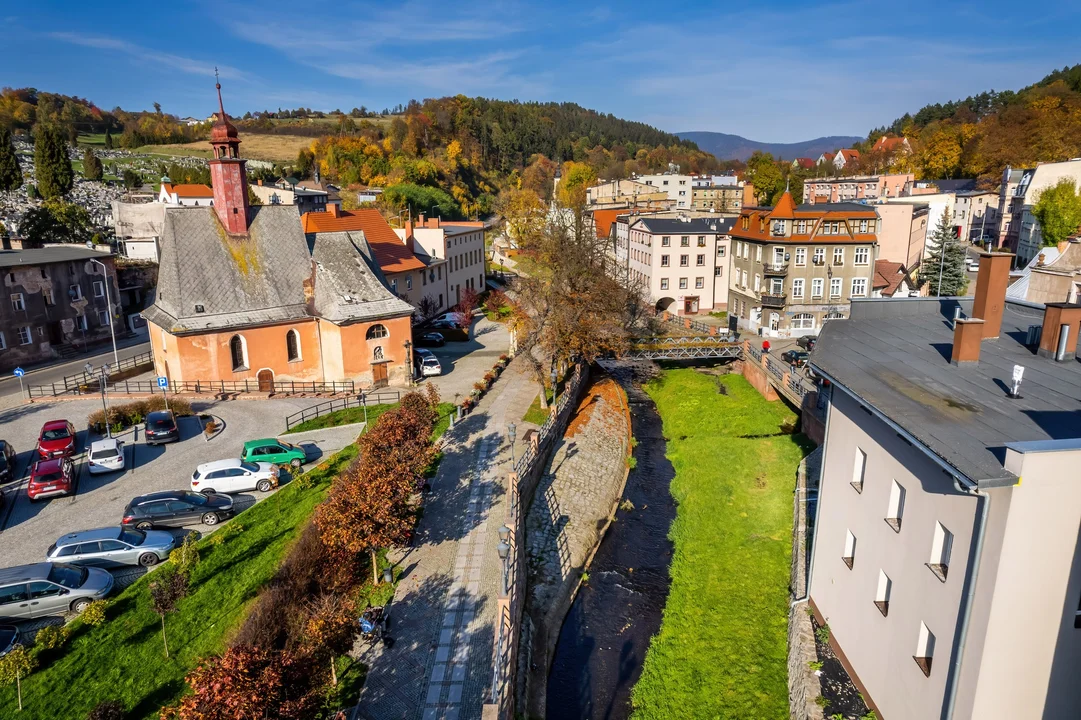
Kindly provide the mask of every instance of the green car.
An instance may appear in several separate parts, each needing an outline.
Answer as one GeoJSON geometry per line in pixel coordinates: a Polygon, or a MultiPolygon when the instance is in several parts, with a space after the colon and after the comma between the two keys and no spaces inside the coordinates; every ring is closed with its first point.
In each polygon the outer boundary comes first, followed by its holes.
{"type": "Polygon", "coordinates": [[[248,441],[244,444],[242,460],[252,462],[265,462],[277,465],[289,465],[295,469],[300,467],[307,457],[303,448],[272,438],[248,441]]]}

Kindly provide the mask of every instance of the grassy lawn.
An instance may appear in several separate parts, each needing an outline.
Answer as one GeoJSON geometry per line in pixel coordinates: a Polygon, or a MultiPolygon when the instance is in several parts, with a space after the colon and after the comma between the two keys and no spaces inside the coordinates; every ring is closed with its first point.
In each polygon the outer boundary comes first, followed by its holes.
{"type": "Polygon", "coordinates": [[[782,402],[768,403],[740,376],[713,377],[687,369],[674,369],[651,382],[645,389],[656,403],[668,441],[667,454],[676,472],[670,488],[679,506],[670,534],[675,546],[670,572],[671,585],[659,633],[651,640],[641,678],[633,690],[634,717],[648,720],[678,717],[725,718],[788,718],[786,638],[791,546],[792,499],[798,462],[813,446],[801,435],[783,435],[780,425],[796,420],[794,414],[782,402]]]}
{"type": "MultiPolygon", "coordinates": [[[[306,421],[290,429],[286,434],[296,433],[361,422],[365,421],[365,407],[356,407],[335,411],[306,421]]],[[[438,410],[440,417],[434,430],[433,437],[440,437],[449,426],[451,414],[455,411],[455,406],[451,403],[440,403],[438,410]]],[[[366,410],[368,423],[374,423],[379,416],[388,411],[398,407],[398,402],[378,405],[369,405],[366,410]]]]}
{"type": "MultiPolygon", "coordinates": [[[[199,543],[201,560],[192,576],[192,593],[180,602],[178,611],[165,619],[171,658],[164,658],[159,617],[150,609],[147,575],[112,600],[104,624],[95,628],[74,620],[71,638],[59,657],[23,681],[24,712],[18,717],[29,719],[83,718],[98,701],[118,698],[128,707],[128,719],[157,718],[161,706],[174,703],[187,689],[183,679],[200,658],[221,651],[251,601],[274,574],[305,521],[329,489],[332,479],[356,457],[357,447],[352,444],[310,472],[315,485],[303,490],[295,481],[282,488],[275,496],[250,507],[217,531],[232,534],[224,543],[213,545],[213,534],[199,543]]],[[[16,700],[13,687],[0,690],[0,707],[15,714],[16,700]]]]}

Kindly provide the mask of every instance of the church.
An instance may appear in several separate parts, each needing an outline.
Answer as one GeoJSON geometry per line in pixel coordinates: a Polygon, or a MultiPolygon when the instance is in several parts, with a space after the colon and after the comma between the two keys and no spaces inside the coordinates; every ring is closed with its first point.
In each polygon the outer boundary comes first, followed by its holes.
{"type": "Polygon", "coordinates": [[[219,113],[210,133],[213,158],[209,162],[213,193],[213,205],[166,207],[163,227],[158,285],[153,303],[143,314],[148,323],[156,373],[173,381],[257,381],[261,391],[273,391],[275,381],[329,382],[351,380],[366,388],[408,384],[411,378],[411,306],[391,292],[362,230],[333,232],[306,238],[296,207],[283,205],[249,206],[245,160],[240,157],[238,132],[225,113],[218,83],[219,113]]]}

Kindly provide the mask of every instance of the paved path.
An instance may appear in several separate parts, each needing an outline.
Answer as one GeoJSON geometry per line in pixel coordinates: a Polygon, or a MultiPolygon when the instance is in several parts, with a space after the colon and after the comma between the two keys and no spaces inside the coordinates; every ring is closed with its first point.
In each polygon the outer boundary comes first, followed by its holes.
{"type": "Polygon", "coordinates": [[[479,720],[483,703],[491,685],[496,599],[501,580],[501,562],[497,555],[498,531],[506,514],[503,478],[510,465],[510,448],[506,441],[507,424],[520,421],[537,393],[537,385],[528,381],[526,363],[514,361],[473,413],[449,431],[440,470],[432,481],[414,546],[392,554],[392,559],[405,570],[390,607],[390,634],[396,641],[389,647],[357,647],[363,660],[371,666],[358,706],[359,717],[369,720],[479,720]]]}

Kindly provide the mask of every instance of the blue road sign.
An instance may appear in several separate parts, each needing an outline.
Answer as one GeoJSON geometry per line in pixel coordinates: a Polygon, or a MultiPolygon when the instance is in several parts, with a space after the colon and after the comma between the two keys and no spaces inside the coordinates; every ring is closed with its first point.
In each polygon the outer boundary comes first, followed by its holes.
{"type": "Polygon", "coordinates": [[[157,386],[160,388],[168,388],[168,378],[160,375],[157,379],[157,386]]]}
{"type": "Polygon", "coordinates": [[[16,368],[15,368],[13,372],[14,376],[22,378],[25,374],[25,371],[20,367],[16,368]]]}

